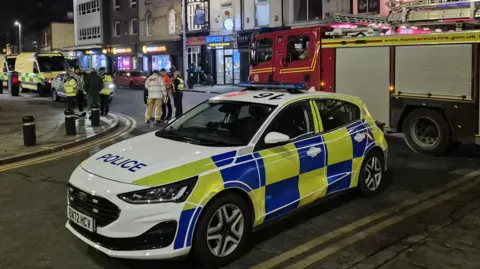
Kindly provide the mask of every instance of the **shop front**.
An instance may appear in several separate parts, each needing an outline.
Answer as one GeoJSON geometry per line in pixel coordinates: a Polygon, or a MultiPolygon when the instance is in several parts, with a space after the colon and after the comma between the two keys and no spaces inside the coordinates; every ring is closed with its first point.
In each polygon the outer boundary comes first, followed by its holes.
{"type": "Polygon", "coordinates": [[[237,35],[226,35],[224,36],[210,36],[206,37],[205,41],[207,49],[211,51],[214,73],[214,79],[218,85],[226,84],[236,84],[240,82],[240,54],[237,48],[237,35]]]}
{"type": "Polygon", "coordinates": [[[112,59],[108,55],[109,50],[105,48],[103,49],[92,49],[80,50],[76,50],[76,54],[78,59],[79,66],[83,69],[95,69],[97,70],[102,67],[106,68],[108,73],[112,71],[112,59]]]}
{"type": "Polygon", "coordinates": [[[237,40],[237,45],[240,56],[240,81],[243,82],[249,81],[248,80],[250,69],[250,56],[251,58],[250,49],[250,44],[253,39],[253,36],[259,33],[256,31],[244,31],[238,33],[236,38],[237,40]]]}
{"type": "Polygon", "coordinates": [[[172,72],[176,70],[182,70],[182,46],[181,42],[164,42],[166,43],[154,44],[148,44],[142,45],[140,51],[142,52],[141,57],[143,71],[150,72],[156,70],[166,69],[167,72],[172,72]]]}
{"type": "Polygon", "coordinates": [[[199,83],[199,79],[200,79],[199,75],[202,70],[209,74],[210,68],[208,64],[209,62],[207,58],[208,54],[208,50],[207,50],[205,41],[207,36],[196,36],[194,37],[188,37],[186,44],[187,48],[188,66],[189,70],[193,72],[192,76],[194,83],[199,83]]]}
{"type": "Polygon", "coordinates": [[[114,47],[110,50],[113,56],[113,67],[114,71],[121,70],[141,70],[142,68],[141,63],[142,59],[137,56],[136,49],[134,46],[125,46],[121,47],[114,47]]]}

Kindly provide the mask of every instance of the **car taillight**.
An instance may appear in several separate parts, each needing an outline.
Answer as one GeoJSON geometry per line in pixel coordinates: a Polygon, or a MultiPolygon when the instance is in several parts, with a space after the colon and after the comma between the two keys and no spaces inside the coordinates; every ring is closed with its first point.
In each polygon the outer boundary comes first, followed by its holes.
{"type": "Polygon", "coordinates": [[[375,123],[379,129],[380,128],[383,132],[385,128],[385,126],[386,124],[377,120],[375,120],[375,123]]]}

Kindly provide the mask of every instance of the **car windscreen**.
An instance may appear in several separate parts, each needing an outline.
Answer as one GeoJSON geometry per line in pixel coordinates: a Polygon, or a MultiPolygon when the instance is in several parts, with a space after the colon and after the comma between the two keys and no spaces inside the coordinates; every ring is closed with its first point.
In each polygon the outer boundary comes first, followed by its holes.
{"type": "Polygon", "coordinates": [[[38,71],[43,72],[48,72],[65,71],[69,68],[63,56],[41,56],[37,59],[39,66],[40,70],[38,71]]]}
{"type": "Polygon", "coordinates": [[[130,72],[131,76],[134,77],[139,77],[146,76],[146,73],[142,72],[130,72]]]}
{"type": "Polygon", "coordinates": [[[176,121],[156,133],[158,137],[195,144],[206,146],[228,147],[232,146],[243,146],[247,145],[268,117],[277,106],[243,102],[211,101],[206,101],[189,111],[176,121]]]}

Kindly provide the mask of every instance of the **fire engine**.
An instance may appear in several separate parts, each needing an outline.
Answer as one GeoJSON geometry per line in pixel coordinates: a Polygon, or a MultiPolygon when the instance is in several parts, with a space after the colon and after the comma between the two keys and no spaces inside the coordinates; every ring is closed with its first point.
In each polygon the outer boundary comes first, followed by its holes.
{"type": "Polygon", "coordinates": [[[375,118],[385,123],[389,132],[403,132],[407,145],[415,152],[434,155],[442,154],[452,145],[460,143],[480,146],[479,115],[479,54],[480,32],[466,30],[477,23],[480,16],[480,0],[430,0],[404,1],[393,0],[388,3],[391,11],[387,17],[344,15],[334,15],[335,25],[330,25],[266,32],[255,36],[251,45],[251,68],[249,78],[250,82],[303,83],[311,90],[341,93],[357,96],[364,100],[375,118]],[[413,32],[420,31],[420,35],[413,32]]]}

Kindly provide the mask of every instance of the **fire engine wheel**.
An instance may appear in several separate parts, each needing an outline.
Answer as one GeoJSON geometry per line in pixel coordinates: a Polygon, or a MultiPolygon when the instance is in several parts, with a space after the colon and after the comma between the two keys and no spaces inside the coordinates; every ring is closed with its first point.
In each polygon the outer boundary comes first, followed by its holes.
{"type": "Polygon", "coordinates": [[[423,154],[438,155],[444,153],[451,143],[451,131],[447,122],[442,116],[442,115],[435,111],[430,109],[419,109],[411,112],[405,119],[403,125],[403,131],[406,143],[414,151],[423,154]]]}

